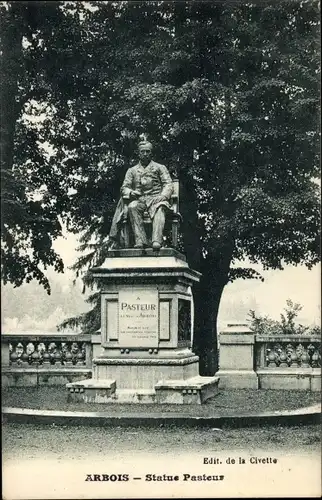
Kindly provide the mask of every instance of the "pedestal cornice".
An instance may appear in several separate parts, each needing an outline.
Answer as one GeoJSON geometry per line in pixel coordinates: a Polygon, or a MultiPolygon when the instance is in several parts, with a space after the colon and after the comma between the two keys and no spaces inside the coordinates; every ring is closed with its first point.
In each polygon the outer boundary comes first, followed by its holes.
{"type": "Polygon", "coordinates": [[[190,269],[184,255],[174,249],[166,248],[156,252],[151,249],[127,249],[110,251],[109,255],[101,266],[91,268],[90,272],[97,278],[112,278],[116,277],[120,278],[141,277],[162,277],[166,278],[181,277],[185,277],[194,281],[199,281],[201,274],[194,270],[190,269]]]}

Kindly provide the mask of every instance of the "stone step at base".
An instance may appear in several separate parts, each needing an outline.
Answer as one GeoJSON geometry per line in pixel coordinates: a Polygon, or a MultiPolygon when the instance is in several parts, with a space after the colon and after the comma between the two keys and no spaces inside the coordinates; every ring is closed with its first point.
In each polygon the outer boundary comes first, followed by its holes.
{"type": "Polygon", "coordinates": [[[116,384],[115,380],[102,380],[87,379],[67,384],[66,387],[68,392],[68,396],[67,398],[68,402],[76,402],[99,403],[103,403],[110,402],[110,398],[115,392],[116,388],[116,384]]]}
{"type": "Polygon", "coordinates": [[[154,389],[135,389],[117,388],[115,380],[103,380],[89,379],[67,384],[66,387],[68,391],[68,401],[94,403],[137,403],[142,404],[146,403],[167,404],[201,404],[218,393],[219,377],[205,377],[197,376],[186,380],[170,380],[160,381],[156,384],[154,389]]]}
{"type": "Polygon", "coordinates": [[[156,403],[156,393],[154,390],[146,389],[117,389],[115,393],[110,397],[109,403],[124,404],[130,403],[147,404],[151,404],[156,403]]]}
{"type": "Polygon", "coordinates": [[[155,385],[156,395],[156,402],[162,404],[201,404],[210,398],[218,394],[219,377],[209,377],[198,376],[185,380],[172,380],[160,381],[155,385]]]}

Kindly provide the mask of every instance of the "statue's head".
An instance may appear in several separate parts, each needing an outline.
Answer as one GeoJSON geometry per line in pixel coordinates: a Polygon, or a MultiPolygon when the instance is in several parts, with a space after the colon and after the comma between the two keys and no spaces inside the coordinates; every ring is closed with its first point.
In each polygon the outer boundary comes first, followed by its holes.
{"type": "Polygon", "coordinates": [[[152,151],[153,147],[151,143],[145,139],[139,142],[138,148],[139,152],[139,156],[141,164],[145,166],[149,164],[152,158],[152,151]]]}

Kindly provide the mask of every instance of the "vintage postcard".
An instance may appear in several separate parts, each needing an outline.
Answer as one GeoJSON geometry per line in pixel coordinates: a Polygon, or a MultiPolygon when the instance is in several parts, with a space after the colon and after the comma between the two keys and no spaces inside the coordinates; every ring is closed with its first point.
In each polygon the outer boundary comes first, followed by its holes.
{"type": "Polygon", "coordinates": [[[264,1],[182,1],[109,1],[1,2],[1,219],[2,333],[1,337],[3,498],[7,500],[33,500],[141,498],[256,498],[321,497],[321,361],[319,116],[320,88],[319,2],[314,0],[264,1]]]}

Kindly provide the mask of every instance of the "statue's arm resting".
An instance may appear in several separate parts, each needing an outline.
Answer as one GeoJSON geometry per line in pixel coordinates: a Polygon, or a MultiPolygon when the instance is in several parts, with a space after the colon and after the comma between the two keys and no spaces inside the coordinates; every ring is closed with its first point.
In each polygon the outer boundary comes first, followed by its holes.
{"type": "Polygon", "coordinates": [[[173,192],[173,185],[171,177],[166,167],[162,165],[160,168],[160,176],[162,187],[161,195],[170,200],[171,196],[173,192]]]}
{"type": "Polygon", "coordinates": [[[132,193],[133,178],[133,174],[131,170],[129,169],[126,173],[121,189],[121,195],[124,201],[125,200],[129,200],[130,197],[132,193]]]}

